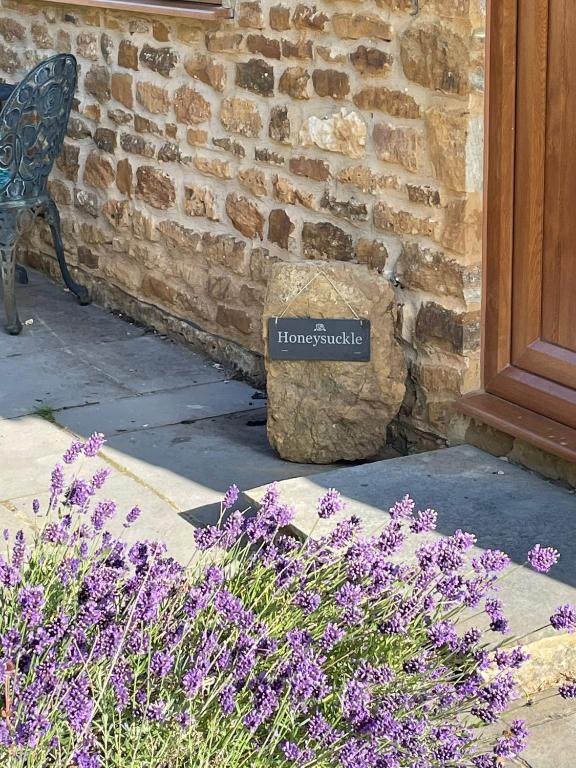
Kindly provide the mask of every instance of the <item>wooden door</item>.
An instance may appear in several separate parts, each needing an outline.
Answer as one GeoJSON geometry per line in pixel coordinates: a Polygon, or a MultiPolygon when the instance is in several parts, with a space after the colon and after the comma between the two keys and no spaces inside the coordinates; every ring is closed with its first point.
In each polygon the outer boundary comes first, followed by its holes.
{"type": "Polygon", "coordinates": [[[576,430],[576,0],[493,0],[490,15],[485,231],[484,390],[502,400],[576,430]]]}

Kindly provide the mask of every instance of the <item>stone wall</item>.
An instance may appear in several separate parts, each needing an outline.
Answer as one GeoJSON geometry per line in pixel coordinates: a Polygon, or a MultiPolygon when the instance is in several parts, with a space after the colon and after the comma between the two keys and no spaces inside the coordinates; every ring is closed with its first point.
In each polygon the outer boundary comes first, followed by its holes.
{"type": "MultiPolygon", "coordinates": [[[[237,0],[235,19],[230,22],[186,22],[184,19],[63,6],[37,0],[2,0],[0,13],[0,71],[7,81],[15,80],[34,64],[56,51],[75,53],[80,65],[79,90],[64,149],[50,185],[61,210],[68,260],[100,300],[159,326],[183,322],[206,339],[221,339],[223,354],[239,359],[241,351],[262,353],[260,312],[270,263],[297,259],[356,261],[390,279],[396,289],[398,339],[410,369],[407,395],[393,437],[420,441],[427,434],[433,439],[450,435],[453,401],[460,393],[479,386],[480,263],[484,17],[481,0],[237,0]]],[[[48,234],[41,230],[29,244],[29,260],[50,267],[48,234]]],[[[243,367],[250,367],[250,355],[242,352],[243,367]]]]}

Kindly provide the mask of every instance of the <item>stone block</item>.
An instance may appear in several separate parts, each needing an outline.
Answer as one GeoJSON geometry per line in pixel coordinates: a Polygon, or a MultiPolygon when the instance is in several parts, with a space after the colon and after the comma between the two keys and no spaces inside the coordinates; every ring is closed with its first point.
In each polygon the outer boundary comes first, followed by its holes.
{"type": "Polygon", "coordinates": [[[265,340],[268,332],[268,318],[280,315],[291,301],[289,316],[328,318],[350,318],[354,316],[348,304],[352,306],[359,317],[369,319],[372,324],[370,362],[360,363],[317,361],[275,361],[266,356],[268,407],[268,435],[271,443],[283,459],[307,463],[329,463],[342,460],[361,460],[376,456],[385,445],[387,425],[397,414],[404,397],[406,369],[403,353],[394,337],[393,292],[389,282],[360,265],[342,264],[306,264],[281,262],[270,266],[263,318],[265,340]],[[318,277],[302,293],[298,294],[316,273],[318,277]]]}
{"type": "Polygon", "coordinates": [[[226,199],[226,211],[235,228],[245,236],[249,238],[254,239],[258,237],[262,240],[263,236],[264,217],[257,207],[250,201],[246,198],[235,193],[230,193],[226,199]]]}
{"type": "Polygon", "coordinates": [[[364,156],[366,149],[367,126],[359,114],[342,109],[339,113],[323,118],[312,116],[305,121],[300,132],[300,141],[303,147],[314,147],[346,155],[352,158],[358,158],[364,156]]]}
{"type": "Polygon", "coordinates": [[[302,234],[302,246],[304,258],[315,260],[350,261],[354,258],[353,237],[342,229],[328,222],[304,222],[302,234]]]}
{"type": "Polygon", "coordinates": [[[175,187],[173,179],[167,174],[151,166],[142,166],[137,169],[136,176],[137,181],[136,190],[137,196],[156,209],[165,210],[172,207],[175,202],[175,187]]]}

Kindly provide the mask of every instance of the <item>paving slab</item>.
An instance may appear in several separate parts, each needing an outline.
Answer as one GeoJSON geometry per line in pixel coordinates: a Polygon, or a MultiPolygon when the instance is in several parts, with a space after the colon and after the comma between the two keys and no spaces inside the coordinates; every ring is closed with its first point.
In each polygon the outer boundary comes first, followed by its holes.
{"type": "MultiPolygon", "coordinates": [[[[440,534],[450,534],[460,527],[477,535],[477,549],[498,548],[508,553],[516,563],[523,564],[530,548],[537,543],[556,547],[561,553],[560,561],[548,576],[524,568],[516,570],[503,582],[502,593],[508,606],[513,631],[518,635],[547,623],[552,610],[560,603],[576,601],[576,496],[528,471],[493,457],[471,446],[459,447],[347,468],[281,482],[280,486],[283,498],[296,507],[295,527],[303,533],[324,533],[334,525],[334,521],[318,521],[315,511],[317,498],[330,486],[339,489],[348,503],[347,514],[355,514],[363,520],[368,531],[379,529],[386,523],[390,506],[406,494],[412,496],[419,508],[433,507],[438,513],[438,529],[440,534]]],[[[264,488],[247,491],[248,496],[257,501],[263,496],[264,488]]]]}
{"type": "Polygon", "coordinates": [[[58,422],[77,434],[86,436],[95,431],[102,432],[108,436],[186,422],[194,421],[250,409],[256,406],[253,396],[255,392],[254,388],[240,381],[229,380],[164,391],[146,395],[105,400],[96,404],[80,408],[71,408],[57,414],[58,422]]]}
{"type": "Polygon", "coordinates": [[[39,352],[33,355],[17,356],[0,359],[0,418],[12,418],[20,415],[33,413],[36,409],[44,405],[55,409],[98,402],[104,399],[121,397],[130,394],[128,389],[88,364],[82,362],[66,349],[54,349],[46,352],[39,352]]]}
{"type": "Polygon", "coordinates": [[[57,426],[38,416],[27,416],[16,419],[0,419],[0,502],[21,497],[34,496],[46,491],[49,487],[51,471],[71,443],[72,436],[57,426]]]}
{"type": "Polygon", "coordinates": [[[218,504],[228,487],[235,482],[241,489],[250,487],[255,479],[262,484],[289,477],[299,476],[323,471],[325,467],[314,465],[300,465],[280,460],[268,444],[265,425],[265,409],[259,409],[183,424],[141,430],[121,435],[111,436],[103,452],[106,457],[151,487],[162,492],[183,513],[196,510],[206,518],[206,506],[218,504]]]}
{"type": "Polygon", "coordinates": [[[146,334],[141,337],[73,347],[72,350],[80,360],[93,366],[135,394],[148,393],[200,384],[223,381],[228,378],[222,367],[199,355],[191,355],[189,350],[169,340],[160,337],[155,334],[146,334]]]}

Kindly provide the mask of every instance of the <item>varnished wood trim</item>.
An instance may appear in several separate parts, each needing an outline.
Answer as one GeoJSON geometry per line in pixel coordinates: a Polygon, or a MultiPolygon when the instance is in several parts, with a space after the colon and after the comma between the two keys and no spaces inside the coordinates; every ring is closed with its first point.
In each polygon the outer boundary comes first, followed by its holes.
{"type": "Polygon", "coordinates": [[[571,388],[541,377],[529,371],[525,371],[514,366],[509,366],[498,374],[490,383],[489,392],[536,413],[540,413],[545,417],[565,424],[570,427],[576,429],[576,390],[571,388]]]}
{"type": "Polygon", "coordinates": [[[576,463],[576,430],[485,392],[467,394],[456,403],[458,410],[475,419],[505,433],[521,439],[539,448],[544,451],[558,456],[567,461],[576,463]]]}
{"type": "Polygon", "coordinates": [[[516,366],[536,374],[544,378],[548,378],[570,388],[576,388],[576,380],[574,372],[576,368],[576,352],[546,341],[539,339],[524,350],[522,354],[517,357],[515,361],[516,366]]]}
{"type": "Polygon", "coordinates": [[[518,0],[492,0],[489,4],[487,40],[487,79],[484,206],[484,238],[483,321],[484,331],[483,357],[484,385],[510,363],[512,299],[512,268],[514,201],[515,128],[517,29],[518,0]]]}
{"type": "Polygon", "coordinates": [[[142,0],[46,0],[46,2],[56,3],[71,6],[86,6],[95,8],[112,9],[191,18],[205,20],[224,20],[233,18],[235,12],[230,8],[222,7],[220,3],[211,5],[203,2],[190,3],[183,0],[142,0]]]}

